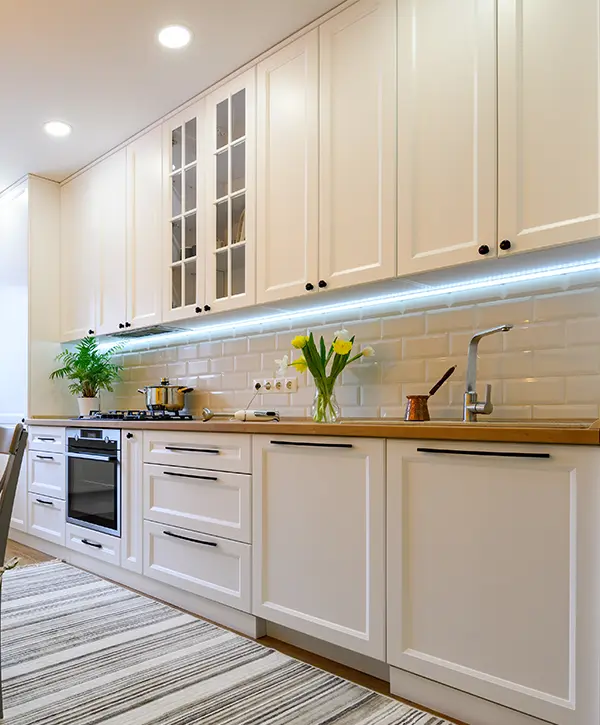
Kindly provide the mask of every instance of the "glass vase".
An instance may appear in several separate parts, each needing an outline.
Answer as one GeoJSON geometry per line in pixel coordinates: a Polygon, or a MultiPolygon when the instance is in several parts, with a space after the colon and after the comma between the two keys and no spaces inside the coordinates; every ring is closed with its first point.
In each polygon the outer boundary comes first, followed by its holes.
{"type": "Polygon", "coordinates": [[[336,423],[340,417],[340,408],[337,401],[334,388],[330,391],[322,389],[317,386],[312,407],[312,417],[315,422],[322,423],[336,423]]]}

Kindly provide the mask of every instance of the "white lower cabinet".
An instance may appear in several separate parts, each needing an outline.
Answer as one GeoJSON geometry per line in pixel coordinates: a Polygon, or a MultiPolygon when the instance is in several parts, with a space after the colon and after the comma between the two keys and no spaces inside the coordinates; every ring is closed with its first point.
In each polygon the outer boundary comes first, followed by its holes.
{"type": "Polygon", "coordinates": [[[65,499],[66,478],[65,469],[65,456],[61,453],[50,453],[31,450],[28,453],[27,467],[28,465],[28,489],[31,493],[35,493],[56,498],[65,499]]]}
{"type": "Polygon", "coordinates": [[[385,660],[385,441],[375,439],[281,436],[254,436],[253,523],[253,614],[298,631],[381,660],[385,660]]]}
{"type": "Polygon", "coordinates": [[[389,441],[387,467],[388,595],[388,662],[396,667],[559,725],[589,725],[600,721],[598,671],[600,634],[598,576],[600,569],[600,472],[598,449],[576,446],[537,446],[447,442],[389,441]]]}
{"type": "Polygon", "coordinates": [[[141,574],[143,569],[142,551],[143,543],[143,514],[142,509],[143,457],[142,448],[143,434],[141,430],[131,431],[122,430],[121,439],[121,566],[126,569],[141,574]]]}
{"type": "MultiPolygon", "coordinates": [[[[24,456],[22,464],[14,500],[10,523],[10,528],[16,530],[27,532],[27,509],[28,505],[27,474],[27,462],[24,456]]],[[[6,458],[4,455],[2,458],[6,458]]]]}
{"type": "Polygon", "coordinates": [[[74,525],[70,524],[66,524],[66,544],[67,548],[71,549],[103,561],[116,565],[120,565],[121,547],[121,542],[120,538],[74,525]]]}
{"type": "Polygon", "coordinates": [[[58,499],[33,493],[28,493],[28,521],[27,532],[33,535],[60,545],[65,545],[65,501],[58,499]]]}
{"type": "Polygon", "coordinates": [[[189,530],[144,520],[144,566],[143,571],[144,575],[162,582],[246,612],[250,611],[251,558],[249,545],[189,530]]]}

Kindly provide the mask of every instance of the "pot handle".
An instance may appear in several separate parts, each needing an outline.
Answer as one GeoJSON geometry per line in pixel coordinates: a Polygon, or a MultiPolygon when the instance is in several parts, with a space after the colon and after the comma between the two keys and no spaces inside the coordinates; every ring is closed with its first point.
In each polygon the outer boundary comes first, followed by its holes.
{"type": "Polygon", "coordinates": [[[194,388],[188,387],[179,387],[178,390],[178,392],[187,393],[191,392],[195,389],[194,388]]]}
{"type": "Polygon", "coordinates": [[[147,390],[147,388],[139,388],[137,392],[139,393],[146,394],[147,390]]]}

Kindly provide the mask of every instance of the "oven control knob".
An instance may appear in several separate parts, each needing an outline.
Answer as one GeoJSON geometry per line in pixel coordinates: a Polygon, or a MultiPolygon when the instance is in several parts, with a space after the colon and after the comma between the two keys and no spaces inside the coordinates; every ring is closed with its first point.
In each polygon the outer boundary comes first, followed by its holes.
{"type": "Polygon", "coordinates": [[[104,442],[108,444],[109,442],[110,444],[110,440],[108,436],[105,436],[104,438],[104,442]]]}

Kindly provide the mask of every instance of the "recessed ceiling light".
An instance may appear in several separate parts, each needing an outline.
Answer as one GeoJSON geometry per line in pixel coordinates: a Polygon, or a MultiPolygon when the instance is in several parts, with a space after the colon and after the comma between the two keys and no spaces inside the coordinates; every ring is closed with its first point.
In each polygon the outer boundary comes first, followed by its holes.
{"type": "Polygon", "coordinates": [[[172,25],[164,28],[159,32],[158,37],[159,42],[165,47],[172,49],[177,49],[182,48],[189,44],[191,37],[191,33],[189,29],[183,26],[177,25],[172,25]]]}
{"type": "Polygon", "coordinates": [[[64,137],[69,135],[72,131],[72,127],[68,124],[64,122],[60,121],[49,121],[44,124],[43,128],[47,134],[56,137],[64,137]]]}

